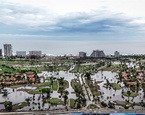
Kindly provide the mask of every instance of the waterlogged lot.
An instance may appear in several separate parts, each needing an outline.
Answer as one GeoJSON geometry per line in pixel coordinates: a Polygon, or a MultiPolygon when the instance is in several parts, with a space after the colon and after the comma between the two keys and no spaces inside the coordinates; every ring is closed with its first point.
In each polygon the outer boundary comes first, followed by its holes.
{"type": "MultiPolygon", "coordinates": [[[[94,80],[92,81],[101,81],[103,82],[99,83],[101,93],[102,91],[102,96],[100,96],[100,100],[105,102],[108,103],[110,101],[125,101],[125,100],[129,98],[127,97],[122,97],[122,91],[126,91],[125,92],[129,89],[127,88],[126,88],[122,82],[120,83],[118,83],[121,87],[122,88],[118,90],[114,90],[112,87],[111,89],[107,88],[104,87],[104,84],[106,84],[106,79],[108,79],[110,83],[117,83],[118,80],[117,77],[118,79],[118,74],[116,72],[104,71],[99,71],[99,72],[92,76],[90,77],[94,80]]],[[[143,90],[141,90],[138,92],[138,96],[134,97],[135,98],[129,97],[132,104],[133,102],[137,103],[141,102],[142,101],[140,100],[145,101],[144,94],[143,95],[143,90]]],[[[140,106],[135,106],[132,108],[137,109],[142,109],[142,107],[140,106]]],[[[118,106],[116,105],[115,107],[116,109],[123,108],[122,106],[118,106]]],[[[131,106],[130,108],[132,109],[131,106]]]]}
{"type": "MultiPolygon", "coordinates": [[[[26,111],[27,110],[43,110],[50,109],[48,110],[60,109],[64,109],[65,107],[65,106],[61,104],[59,105],[52,105],[48,103],[43,103],[43,98],[42,94],[38,94],[32,95],[34,94],[28,94],[27,92],[23,91],[19,91],[17,90],[24,89],[36,89],[36,87],[28,86],[23,86],[25,87],[14,88],[16,89],[9,88],[5,88],[8,90],[9,94],[5,97],[4,98],[3,94],[0,94],[0,103],[7,101],[12,101],[13,104],[21,103],[22,102],[26,102],[26,99],[29,98],[31,99],[30,102],[29,106],[26,106],[21,109],[22,110],[26,111]]],[[[108,101],[126,101],[124,100],[129,98],[127,97],[122,98],[122,90],[126,91],[127,89],[125,88],[123,83],[119,83],[119,84],[121,87],[122,88],[118,90],[114,90],[112,87],[111,89],[107,88],[104,87],[104,84],[106,84],[106,80],[107,78],[110,83],[117,83],[118,79],[118,75],[116,72],[106,71],[98,71],[97,73],[91,76],[91,77],[94,82],[97,81],[103,81],[97,84],[100,86],[100,92],[102,92],[102,95],[100,96],[100,100],[105,102],[108,103],[108,101]]],[[[74,94],[74,90],[71,85],[71,80],[78,77],[76,76],[79,74],[70,73],[65,71],[53,72],[41,71],[43,72],[38,74],[38,76],[42,79],[39,81],[43,82],[47,82],[47,80],[43,80],[50,76],[54,76],[56,78],[64,77],[64,80],[67,80],[69,84],[69,87],[65,89],[69,92],[68,97],[68,99],[75,99],[77,98],[75,92],[74,94]]],[[[143,99],[143,94],[141,89],[138,96],[134,97],[133,102],[139,103],[141,100],[145,101],[144,97],[143,99]]],[[[56,91],[53,91],[51,94],[51,98],[57,98],[63,101],[63,100],[62,96],[60,99],[59,95],[61,94],[56,91]]],[[[5,108],[3,104],[0,104],[0,110],[5,108]]],[[[135,109],[140,109],[143,107],[138,106],[134,106],[135,109]]],[[[118,106],[117,104],[116,109],[123,108],[122,106],[118,106]]],[[[87,100],[87,105],[91,103],[87,100]]],[[[45,98],[46,95],[47,94],[43,94],[45,98]]],[[[131,97],[130,100],[132,99],[131,97]]]]}

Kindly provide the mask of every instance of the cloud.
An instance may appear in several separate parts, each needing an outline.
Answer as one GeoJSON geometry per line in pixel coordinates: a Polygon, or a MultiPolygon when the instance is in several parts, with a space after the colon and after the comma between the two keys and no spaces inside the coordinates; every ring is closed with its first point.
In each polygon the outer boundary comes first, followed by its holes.
{"type": "Polygon", "coordinates": [[[53,13],[54,15],[53,11],[49,10],[50,9],[45,9],[40,7],[36,7],[24,5],[11,3],[10,3],[5,2],[0,4],[0,12],[1,10],[0,14],[1,18],[0,17],[0,22],[6,24],[20,24],[28,26],[37,26],[45,24],[43,25],[47,24],[46,23],[50,25],[55,23],[56,22],[53,13]]]}
{"type": "MultiPolygon", "coordinates": [[[[53,6],[47,7],[42,7],[42,5],[38,5],[26,4],[22,4],[8,1],[6,2],[0,3],[0,29],[0,33],[3,34],[25,34],[48,35],[51,33],[56,33],[54,34],[63,33],[121,33],[140,32],[140,31],[144,32],[145,28],[144,27],[144,21],[145,19],[143,18],[134,17],[134,18],[126,16],[124,13],[120,12],[114,12],[110,11],[107,7],[100,7],[101,5],[100,6],[99,4],[99,9],[91,9],[88,11],[80,10],[72,12],[74,10],[70,10],[70,12],[64,13],[55,12],[52,7],[53,6]]],[[[31,0],[32,3],[33,0],[31,0]]]]}

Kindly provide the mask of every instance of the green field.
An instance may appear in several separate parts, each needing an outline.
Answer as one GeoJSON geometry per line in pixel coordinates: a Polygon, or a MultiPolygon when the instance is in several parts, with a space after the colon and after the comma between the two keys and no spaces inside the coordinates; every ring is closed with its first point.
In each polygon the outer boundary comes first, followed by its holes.
{"type": "Polygon", "coordinates": [[[53,99],[48,99],[48,102],[53,103],[51,104],[57,103],[58,104],[62,104],[62,103],[61,99],[55,98],[51,98],[53,99]]]}
{"type": "Polygon", "coordinates": [[[52,89],[54,90],[58,90],[58,81],[53,81],[52,89]]]}
{"type": "Polygon", "coordinates": [[[120,90],[121,88],[119,84],[115,83],[111,83],[112,88],[115,90],[120,90]]]}
{"type": "Polygon", "coordinates": [[[138,94],[134,92],[131,92],[129,96],[127,92],[123,92],[123,95],[127,97],[134,97],[138,96],[138,94]]]}
{"type": "Polygon", "coordinates": [[[73,99],[68,100],[70,101],[70,107],[73,108],[75,107],[75,100],[73,99]]]}

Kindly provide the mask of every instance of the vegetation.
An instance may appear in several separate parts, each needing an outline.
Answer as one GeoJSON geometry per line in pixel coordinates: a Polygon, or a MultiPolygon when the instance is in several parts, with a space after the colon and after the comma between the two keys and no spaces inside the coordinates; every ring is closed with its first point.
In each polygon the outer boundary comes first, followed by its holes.
{"type": "MultiPolygon", "coordinates": [[[[81,108],[86,107],[86,94],[93,97],[93,100],[89,100],[102,105],[102,107],[115,108],[116,105],[120,105],[126,109],[135,105],[145,107],[145,103],[142,101],[134,104],[134,97],[139,96],[140,99],[142,99],[140,92],[143,88],[144,98],[145,96],[145,72],[144,74],[145,66],[145,61],[140,59],[145,59],[144,57],[140,57],[136,56],[134,57],[130,57],[115,58],[93,59],[85,59],[67,60],[65,57],[65,60],[54,60],[49,63],[45,62],[45,60],[42,64],[42,60],[27,60],[5,59],[1,59],[0,64],[0,88],[8,87],[13,88],[17,88],[23,86],[29,85],[37,89],[20,89],[16,91],[25,91],[30,94],[33,94],[33,97],[29,98],[26,98],[26,102],[19,103],[12,106],[12,102],[8,101],[3,103],[6,111],[11,111],[23,108],[31,103],[32,104],[38,105],[39,110],[43,108],[44,104],[48,102],[51,106],[60,104],[65,106],[67,110],[68,104],[72,108],[80,109],[81,108]],[[55,76],[51,76],[44,78],[44,82],[40,84],[40,80],[36,73],[43,71],[55,71],[59,75],[59,71],[63,70],[64,71],[68,71],[73,63],[75,67],[71,72],[75,73],[76,77],[71,80],[71,85],[74,90],[74,94],[76,94],[76,99],[68,99],[69,92],[66,90],[69,86],[69,82],[65,80],[63,76],[59,78],[55,78],[55,76]],[[106,80],[105,88],[106,87],[108,91],[112,89],[117,90],[123,89],[122,90],[121,96],[124,101],[122,102],[117,102],[113,103],[111,100],[115,94],[115,93],[111,96],[104,97],[105,93],[101,93],[99,90],[100,88],[98,84],[100,82],[91,78],[92,74],[99,72],[97,71],[102,71],[102,81],[106,80]],[[36,78],[36,82],[32,82],[27,78],[23,78],[22,79],[20,75],[16,80],[28,80],[28,82],[24,84],[3,85],[4,82],[10,82],[13,80],[7,80],[10,78],[15,78],[15,73],[19,73],[23,74],[29,70],[34,72],[35,74],[34,78],[36,78]],[[117,71],[118,75],[113,77],[117,77],[117,83],[111,79],[106,79],[104,75],[103,76],[103,70],[112,71],[117,71]],[[53,90],[58,91],[59,95],[59,98],[52,98],[50,93],[53,93],[53,90]],[[37,98],[35,98],[35,94],[38,94],[38,103],[34,103],[37,98]],[[124,86],[128,91],[125,92],[121,85],[124,82],[124,86]],[[117,60],[120,64],[113,64],[117,60]],[[131,64],[129,63],[134,63],[134,66],[127,66],[131,64]],[[18,64],[20,65],[19,67],[13,66],[18,64]],[[42,108],[40,106],[42,100],[42,108]],[[107,98],[108,103],[105,102],[107,98]],[[124,72],[127,75],[123,75],[124,72]],[[125,95],[128,99],[124,97],[125,95]],[[89,91],[90,88],[91,94],[89,91]],[[81,81],[79,80],[84,79],[81,81]]],[[[86,109],[93,109],[97,108],[97,105],[91,103],[86,109]]],[[[3,89],[3,96],[7,96],[8,92],[3,89]]]]}
{"type": "Polygon", "coordinates": [[[115,90],[120,90],[121,88],[119,84],[115,83],[111,83],[112,88],[115,90]]]}
{"type": "Polygon", "coordinates": [[[58,104],[56,105],[62,104],[62,103],[61,99],[55,98],[50,98],[52,99],[48,99],[48,102],[52,104],[58,104]]]}
{"type": "Polygon", "coordinates": [[[68,105],[72,108],[76,107],[75,106],[75,100],[73,99],[68,100],[70,101],[70,105],[68,105]]]}
{"type": "Polygon", "coordinates": [[[20,102],[22,103],[14,104],[12,108],[14,112],[15,111],[19,109],[21,109],[26,106],[27,106],[27,103],[25,102],[20,102]]]}
{"type": "Polygon", "coordinates": [[[1,74],[4,73],[16,73],[17,72],[15,68],[11,67],[8,66],[3,64],[4,65],[0,65],[0,70],[1,68],[0,72],[1,74]]]}
{"type": "Polygon", "coordinates": [[[58,90],[58,81],[54,81],[53,84],[52,89],[54,90],[58,90]]]}
{"type": "Polygon", "coordinates": [[[123,92],[122,94],[127,97],[135,97],[139,95],[135,92],[129,92],[131,93],[127,92],[123,92]]]}
{"type": "Polygon", "coordinates": [[[98,108],[97,105],[93,104],[89,104],[91,105],[88,105],[87,109],[94,109],[98,108]]]}
{"type": "Polygon", "coordinates": [[[44,82],[42,83],[38,83],[31,86],[36,87],[38,88],[41,87],[50,86],[50,82],[44,82]]]}
{"type": "Polygon", "coordinates": [[[9,112],[12,111],[12,102],[10,101],[6,101],[4,102],[5,110],[9,112]]]}

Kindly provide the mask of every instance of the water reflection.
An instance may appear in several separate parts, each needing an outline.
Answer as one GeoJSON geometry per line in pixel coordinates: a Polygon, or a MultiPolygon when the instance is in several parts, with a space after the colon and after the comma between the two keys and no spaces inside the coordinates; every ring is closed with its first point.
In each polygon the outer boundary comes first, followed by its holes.
{"type": "MultiPolygon", "coordinates": [[[[108,89],[104,87],[105,82],[106,84],[106,79],[108,79],[110,83],[117,83],[117,75],[119,75],[115,72],[107,71],[98,71],[97,73],[91,76],[93,81],[93,82],[97,81],[101,81],[103,82],[97,84],[100,86],[100,91],[102,92],[102,96],[100,98],[101,102],[102,101],[108,102],[109,100],[114,101],[118,100],[121,101],[126,101],[124,100],[128,98],[126,97],[122,98],[122,89],[125,91],[124,85],[123,83],[119,83],[122,88],[119,90],[116,90],[116,91],[111,88],[110,90],[108,87],[108,89]]],[[[19,89],[36,89],[36,87],[26,86],[25,87],[21,87],[17,88],[13,91],[13,89],[9,88],[5,88],[7,89],[9,93],[7,97],[3,97],[3,94],[0,94],[0,102],[8,101],[12,101],[13,104],[16,104],[21,102],[25,102],[25,99],[29,97],[33,98],[33,96],[32,94],[28,94],[27,92],[21,91],[16,91],[19,89]]],[[[64,77],[64,79],[68,81],[69,82],[69,86],[66,90],[70,91],[69,92],[68,98],[72,98],[75,99],[77,98],[75,94],[71,93],[74,92],[73,88],[72,88],[70,83],[72,79],[76,78],[76,76],[74,73],[70,73],[65,71],[55,72],[50,72],[44,71],[40,73],[37,75],[41,78],[41,82],[44,82],[44,78],[45,79],[50,76],[53,76],[57,78],[64,77]]],[[[48,103],[43,104],[42,98],[40,98],[41,96],[41,94],[36,94],[34,97],[35,98],[31,101],[30,102],[30,106],[25,106],[27,107],[22,108],[22,110],[39,110],[44,109],[42,110],[48,109],[52,110],[53,109],[62,109],[66,107],[63,105],[52,106],[48,103]]],[[[138,92],[141,94],[139,95],[133,99],[133,102],[140,102],[141,100],[145,101],[145,100],[143,97],[143,92],[142,90],[138,92]]],[[[59,94],[57,91],[53,91],[53,93],[51,93],[51,97],[55,98],[59,98],[60,92],[59,94]]],[[[2,104],[0,104],[0,109],[4,109],[4,105],[2,104]]],[[[134,108],[140,109],[142,107],[138,106],[134,106],[134,108]]],[[[116,106],[117,109],[122,108],[121,106],[116,106]]],[[[90,102],[91,101],[87,101],[87,106],[90,102]]],[[[60,98],[62,100],[63,102],[63,98],[60,98]]]]}

